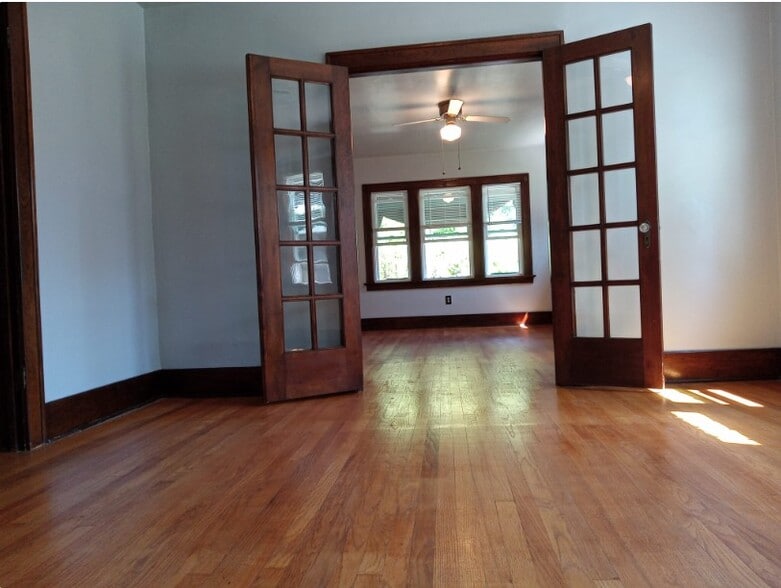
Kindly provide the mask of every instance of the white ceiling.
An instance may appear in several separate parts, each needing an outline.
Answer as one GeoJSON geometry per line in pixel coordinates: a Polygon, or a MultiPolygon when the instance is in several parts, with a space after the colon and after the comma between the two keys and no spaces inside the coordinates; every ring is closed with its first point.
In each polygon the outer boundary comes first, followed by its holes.
{"type": "Polygon", "coordinates": [[[416,71],[350,78],[351,114],[355,157],[366,157],[439,152],[441,148],[439,133],[441,121],[403,127],[393,126],[398,123],[438,117],[438,102],[456,97],[464,101],[463,114],[507,116],[513,119],[508,123],[464,123],[460,149],[466,151],[507,149],[544,143],[544,122],[541,66],[539,62],[486,65],[451,69],[416,71]]]}

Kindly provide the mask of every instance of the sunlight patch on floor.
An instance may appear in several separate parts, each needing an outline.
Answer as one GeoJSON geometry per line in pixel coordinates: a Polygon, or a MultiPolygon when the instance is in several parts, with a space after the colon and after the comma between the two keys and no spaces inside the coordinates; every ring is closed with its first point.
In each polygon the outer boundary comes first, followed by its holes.
{"type": "Polygon", "coordinates": [[[697,395],[717,404],[727,406],[729,403],[721,399],[714,396],[708,395],[701,391],[693,389],[686,390],[690,393],[697,395]]]}
{"type": "Polygon", "coordinates": [[[745,406],[750,407],[762,408],[763,405],[748,399],[742,397],[724,390],[718,389],[708,389],[708,392],[712,393],[727,399],[745,406]]]}
{"type": "Polygon", "coordinates": [[[761,444],[734,430],[733,430],[701,413],[694,412],[672,411],[673,415],[709,435],[725,443],[757,446],[761,444]]]}
{"type": "Polygon", "coordinates": [[[696,404],[704,404],[703,400],[696,398],[676,389],[670,388],[661,389],[657,388],[649,388],[650,391],[669,401],[677,403],[696,404]]]}

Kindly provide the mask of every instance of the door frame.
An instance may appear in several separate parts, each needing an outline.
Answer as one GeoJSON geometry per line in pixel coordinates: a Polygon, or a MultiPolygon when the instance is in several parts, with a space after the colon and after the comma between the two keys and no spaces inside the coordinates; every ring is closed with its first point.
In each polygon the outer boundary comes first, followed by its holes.
{"type": "MultiPolygon", "coordinates": [[[[350,77],[360,76],[404,70],[409,71],[424,69],[448,67],[458,67],[481,64],[503,62],[542,62],[544,50],[564,45],[564,32],[559,30],[536,33],[441,42],[330,52],[326,54],[326,64],[347,66],[350,77]]],[[[561,351],[554,342],[554,351],[558,365],[561,351]]],[[[553,250],[553,238],[550,234],[551,258],[559,254],[553,250]]],[[[556,313],[554,308],[553,316],[554,332],[556,329],[556,313]]],[[[549,163],[546,158],[546,165],[550,177],[549,163]]],[[[661,363],[663,352],[662,348],[659,359],[661,363]]],[[[661,316],[657,319],[661,325],[661,316]]],[[[546,152],[548,147],[546,138],[546,152]]]]}
{"type": "Polygon", "coordinates": [[[9,252],[8,263],[3,262],[2,274],[8,277],[12,289],[9,312],[11,323],[18,325],[13,330],[10,378],[14,392],[0,395],[1,410],[13,420],[17,450],[30,449],[44,443],[46,439],[42,357],[36,209],[28,28],[27,23],[27,8],[25,3],[3,3],[0,7],[3,25],[7,27],[7,41],[0,52],[3,74],[11,82],[3,87],[2,101],[8,115],[2,128],[3,164],[3,205],[9,213],[3,231],[8,233],[9,252]]]}

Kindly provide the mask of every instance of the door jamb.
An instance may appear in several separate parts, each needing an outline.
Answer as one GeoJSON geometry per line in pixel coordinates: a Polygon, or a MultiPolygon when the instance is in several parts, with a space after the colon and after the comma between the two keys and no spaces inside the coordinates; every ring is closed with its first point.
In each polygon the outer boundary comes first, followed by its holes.
{"type": "Polygon", "coordinates": [[[35,186],[28,28],[26,3],[3,3],[1,8],[7,20],[7,42],[0,53],[11,83],[7,96],[10,106],[10,128],[4,129],[3,146],[9,150],[7,173],[11,176],[12,193],[2,197],[12,199],[11,206],[15,213],[9,219],[11,237],[19,240],[13,248],[18,255],[10,270],[15,278],[19,302],[13,310],[21,324],[20,335],[15,342],[19,347],[13,367],[15,373],[21,374],[23,393],[19,395],[20,405],[16,411],[16,418],[20,449],[30,449],[44,443],[46,439],[39,283],[35,186]]]}
{"type": "MultiPolygon", "coordinates": [[[[491,63],[501,63],[542,62],[544,50],[559,46],[564,43],[564,33],[560,30],[546,32],[461,40],[332,52],[326,53],[326,64],[348,67],[349,77],[354,77],[393,71],[412,71],[422,69],[449,67],[459,67],[491,63]]],[[[554,323],[556,313],[554,308],[554,323]]]]}

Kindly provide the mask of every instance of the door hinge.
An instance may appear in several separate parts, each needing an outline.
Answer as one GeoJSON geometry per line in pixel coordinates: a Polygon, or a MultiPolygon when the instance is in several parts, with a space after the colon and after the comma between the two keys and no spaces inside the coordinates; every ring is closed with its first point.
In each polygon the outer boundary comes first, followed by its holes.
{"type": "Polygon", "coordinates": [[[23,390],[25,390],[26,392],[27,386],[27,375],[26,366],[22,368],[22,384],[23,390]]]}

